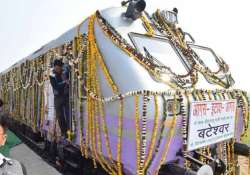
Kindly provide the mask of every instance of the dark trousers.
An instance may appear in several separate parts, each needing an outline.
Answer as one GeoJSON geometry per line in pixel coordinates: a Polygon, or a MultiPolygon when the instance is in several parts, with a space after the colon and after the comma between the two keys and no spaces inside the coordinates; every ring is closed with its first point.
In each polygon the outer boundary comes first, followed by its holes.
{"type": "Polygon", "coordinates": [[[61,130],[61,134],[66,137],[67,135],[67,131],[69,128],[70,121],[69,120],[69,97],[65,96],[55,96],[54,99],[55,108],[56,112],[56,117],[58,121],[61,130]]]}

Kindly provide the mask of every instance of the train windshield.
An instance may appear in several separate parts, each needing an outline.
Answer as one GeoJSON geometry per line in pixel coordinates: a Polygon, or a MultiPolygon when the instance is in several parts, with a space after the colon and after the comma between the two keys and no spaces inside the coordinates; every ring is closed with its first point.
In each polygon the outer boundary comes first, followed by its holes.
{"type": "Polygon", "coordinates": [[[201,62],[199,63],[203,64],[208,67],[211,71],[216,72],[219,70],[219,64],[220,60],[212,49],[207,47],[191,44],[189,45],[196,54],[202,63],[201,62]]]}
{"type": "Polygon", "coordinates": [[[183,63],[184,63],[183,59],[179,53],[175,48],[169,41],[170,40],[160,38],[152,37],[148,37],[144,35],[132,33],[131,35],[130,33],[130,37],[136,49],[146,56],[149,54],[155,59],[154,61],[160,65],[162,65],[170,67],[174,73],[181,75],[187,74],[187,70],[183,63]]]}

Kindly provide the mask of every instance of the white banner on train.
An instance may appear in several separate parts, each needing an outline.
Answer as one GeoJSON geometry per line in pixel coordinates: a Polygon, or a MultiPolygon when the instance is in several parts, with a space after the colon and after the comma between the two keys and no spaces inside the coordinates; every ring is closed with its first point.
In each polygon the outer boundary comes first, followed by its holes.
{"type": "Polygon", "coordinates": [[[236,100],[227,100],[223,101],[205,101],[193,102],[190,104],[189,117],[187,150],[189,151],[197,149],[208,145],[217,143],[234,137],[235,127],[235,121],[236,107],[237,103],[236,100]]]}

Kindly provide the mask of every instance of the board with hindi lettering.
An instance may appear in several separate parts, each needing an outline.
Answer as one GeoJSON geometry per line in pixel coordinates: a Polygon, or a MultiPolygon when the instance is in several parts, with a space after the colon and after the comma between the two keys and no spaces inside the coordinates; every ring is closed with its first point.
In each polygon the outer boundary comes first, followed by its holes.
{"type": "Polygon", "coordinates": [[[223,101],[200,101],[192,102],[190,106],[189,118],[188,141],[188,145],[187,150],[189,151],[197,149],[206,146],[220,142],[234,137],[235,129],[235,121],[236,107],[237,103],[236,100],[227,100],[223,101]]]}

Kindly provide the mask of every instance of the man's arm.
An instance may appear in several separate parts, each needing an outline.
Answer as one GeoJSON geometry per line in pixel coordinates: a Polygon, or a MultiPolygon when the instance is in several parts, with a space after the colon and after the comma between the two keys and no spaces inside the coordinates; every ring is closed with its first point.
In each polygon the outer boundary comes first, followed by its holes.
{"type": "Polygon", "coordinates": [[[53,88],[53,89],[58,90],[59,90],[63,88],[64,88],[64,87],[66,83],[65,81],[60,82],[58,83],[55,78],[56,77],[50,76],[50,82],[53,88]]]}

